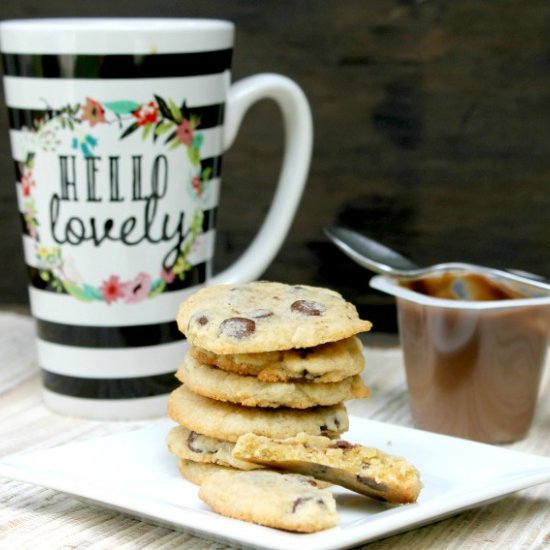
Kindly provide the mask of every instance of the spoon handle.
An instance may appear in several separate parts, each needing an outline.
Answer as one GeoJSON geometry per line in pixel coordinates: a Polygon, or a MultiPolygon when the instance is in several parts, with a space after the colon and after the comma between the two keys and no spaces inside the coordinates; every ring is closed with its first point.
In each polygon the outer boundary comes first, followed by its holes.
{"type": "Polygon", "coordinates": [[[407,258],[395,251],[355,231],[338,226],[328,226],[324,230],[327,237],[350,258],[360,265],[377,273],[398,276],[410,276],[409,271],[415,271],[419,269],[417,265],[407,258]]]}

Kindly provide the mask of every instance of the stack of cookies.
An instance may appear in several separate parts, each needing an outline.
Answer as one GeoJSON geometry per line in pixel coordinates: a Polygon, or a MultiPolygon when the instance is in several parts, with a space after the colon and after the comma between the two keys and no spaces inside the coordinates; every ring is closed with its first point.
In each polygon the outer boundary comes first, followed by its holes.
{"type": "Polygon", "coordinates": [[[252,434],[272,440],[300,437],[321,437],[331,443],[348,430],[349,422],[344,402],[349,399],[368,397],[369,391],[359,376],[364,367],[363,347],[356,335],[371,328],[371,322],[360,319],[354,306],[337,293],[327,289],[260,281],[245,284],[204,287],[181,304],[177,319],[179,328],[188,340],[189,350],[176,374],[182,385],[171,394],[168,406],[169,415],[177,424],[168,435],[168,449],[178,457],[180,473],[187,479],[201,486],[199,496],[220,513],[279,528],[310,532],[334,526],[338,522],[333,496],[315,476],[274,471],[271,463],[246,455],[237,456],[234,451],[239,438],[252,434]],[[272,502],[275,494],[280,510],[275,513],[271,504],[263,507],[258,502],[272,502]],[[235,491],[251,498],[234,499],[235,491]]]}

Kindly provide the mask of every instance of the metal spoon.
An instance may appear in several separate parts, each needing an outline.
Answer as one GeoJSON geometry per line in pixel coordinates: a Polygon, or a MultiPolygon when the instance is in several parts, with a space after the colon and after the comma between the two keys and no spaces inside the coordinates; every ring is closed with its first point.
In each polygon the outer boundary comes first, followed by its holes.
{"type": "Polygon", "coordinates": [[[466,263],[442,263],[427,267],[420,267],[412,261],[399,253],[353,230],[337,226],[329,226],[324,229],[326,236],[349,257],[358,264],[377,273],[403,278],[416,278],[437,272],[453,270],[469,270],[514,280],[520,283],[533,285],[550,291],[550,281],[542,277],[522,271],[508,270],[503,270],[466,263]]]}

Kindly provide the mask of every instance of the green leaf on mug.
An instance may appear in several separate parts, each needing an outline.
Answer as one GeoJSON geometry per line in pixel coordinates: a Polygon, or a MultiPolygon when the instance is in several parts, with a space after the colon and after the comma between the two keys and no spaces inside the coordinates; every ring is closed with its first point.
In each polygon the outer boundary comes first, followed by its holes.
{"type": "MultiPolygon", "coordinates": [[[[167,144],[173,140],[177,137],[177,132],[175,129],[165,140],[165,144],[167,144]]],[[[177,140],[178,142],[180,141],[178,140],[177,140]]]]}
{"type": "Polygon", "coordinates": [[[33,152],[28,152],[25,160],[24,163],[25,166],[30,169],[33,169],[34,167],[35,162],[34,161],[35,157],[35,153],[33,152]]]}
{"type": "Polygon", "coordinates": [[[195,133],[192,139],[192,147],[196,149],[201,149],[204,138],[204,135],[201,133],[195,133]]]}
{"type": "Polygon", "coordinates": [[[107,108],[116,114],[127,114],[132,113],[137,110],[140,106],[140,104],[136,102],[128,100],[122,100],[118,101],[108,102],[102,104],[107,108]]]}
{"type": "Polygon", "coordinates": [[[82,301],[92,301],[94,298],[91,296],[83,289],[65,280],[62,281],[64,289],[68,292],[67,293],[78,299],[82,301]]]}
{"type": "Polygon", "coordinates": [[[179,124],[182,120],[183,117],[181,111],[177,105],[175,104],[173,100],[169,98],[168,101],[168,105],[174,121],[179,124]]]}
{"type": "Polygon", "coordinates": [[[154,95],[155,98],[159,107],[159,109],[164,118],[171,120],[175,122],[177,122],[176,121],[170,109],[164,99],[157,95],[154,95]]]}
{"type": "Polygon", "coordinates": [[[195,167],[200,165],[200,154],[198,150],[190,146],[187,150],[188,157],[190,160],[193,166],[195,166],[195,167]]]}
{"type": "Polygon", "coordinates": [[[83,286],[84,294],[94,300],[102,300],[103,296],[100,290],[99,289],[88,284],[84,284],[83,286]]]}
{"type": "Polygon", "coordinates": [[[147,124],[143,126],[142,135],[142,140],[146,140],[146,139],[153,127],[153,125],[149,124],[147,124]]]}
{"type": "Polygon", "coordinates": [[[170,150],[174,150],[175,149],[181,145],[183,143],[178,140],[173,140],[173,141],[169,147],[168,149],[170,150]]]}
{"type": "Polygon", "coordinates": [[[154,132],[155,136],[159,136],[165,133],[172,128],[173,124],[173,123],[166,120],[165,120],[158,122],[154,132]]]}
{"type": "Polygon", "coordinates": [[[149,297],[154,297],[161,294],[164,290],[166,288],[166,284],[162,279],[158,279],[152,282],[151,288],[149,292],[149,297]]]}
{"type": "Polygon", "coordinates": [[[130,135],[131,134],[139,128],[139,125],[136,123],[132,123],[134,124],[129,125],[123,133],[121,134],[120,139],[122,139],[130,135]]]}

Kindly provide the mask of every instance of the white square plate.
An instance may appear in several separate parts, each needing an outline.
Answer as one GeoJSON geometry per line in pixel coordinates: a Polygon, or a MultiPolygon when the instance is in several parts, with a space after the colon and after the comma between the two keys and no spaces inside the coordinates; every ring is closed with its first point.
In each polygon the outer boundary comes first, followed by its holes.
{"type": "Polygon", "coordinates": [[[499,498],[523,488],[550,481],[550,458],[511,451],[498,447],[358,418],[350,417],[351,430],[344,435],[346,440],[380,448],[387,452],[405,457],[420,470],[424,488],[417,503],[403,506],[392,506],[370,500],[340,488],[334,488],[340,519],[339,527],[313,534],[296,534],[255,525],[223,517],[211,511],[197,496],[197,488],[179,476],[175,458],[166,451],[165,436],[173,424],[169,422],[133,432],[104,437],[32,453],[13,455],[0,462],[0,475],[54,489],[151,521],[219,540],[266,549],[326,550],[350,547],[422,525],[499,498]]]}

